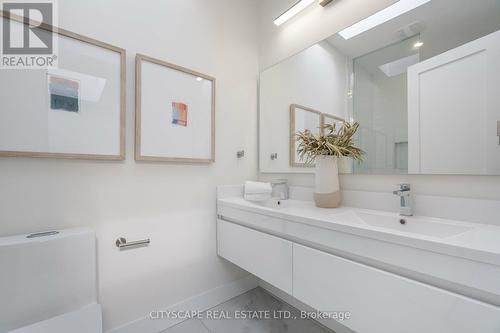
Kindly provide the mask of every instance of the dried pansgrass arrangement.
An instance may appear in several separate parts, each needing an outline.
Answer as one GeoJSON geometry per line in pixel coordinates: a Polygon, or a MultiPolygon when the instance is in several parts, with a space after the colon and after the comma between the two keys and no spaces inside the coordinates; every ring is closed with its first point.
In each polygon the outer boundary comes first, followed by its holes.
{"type": "Polygon", "coordinates": [[[296,134],[299,144],[297,150],[299,157],[307,163],[313,162],[316,157],[320,155],[342,157],[350,157],[358,161],[362,161],[362,156],[364,155],[364,151],[354,145],[353,141],[353,137],[360,125],[356,122],[352,124],[344,122],[337,131],[337,124],[328,124],[323,127],[325,134],[315,135],[308,130],[303,131],[296,134]]]}

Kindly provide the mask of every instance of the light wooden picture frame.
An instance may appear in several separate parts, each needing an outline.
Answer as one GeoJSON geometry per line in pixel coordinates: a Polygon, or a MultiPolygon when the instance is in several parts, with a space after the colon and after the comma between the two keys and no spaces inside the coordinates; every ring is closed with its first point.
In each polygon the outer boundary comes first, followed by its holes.
{"type": "MultiPolygon", "coordinates": [[[[337,125],[336,130],[338,131],[341,125],[343,125],[346,121],[344,118],[325,113],[322,113],[321,118],[322,118],[321,123],[322,130],[322,134],[326,134],[323,127],[328,124],[332,124],[334,123],[337,125]]],[[[339,172],[341,174],[353,174],[353,165],[354,161],[350,158],[346,157],[341,157],[338,162],[339,172]]]]}
{"type": "Polygon", "coordinates": [[[136,54],[136,93],[135,160],[142,161],[184,163],[215,163],[215,113],[216,81],[214,77],[183,67],[141,54],[136,54]]]}
{"type": "Polygon", "coordinates": [[[36,107],[27,107],[25,101],[15,102],[15,97],[3,94],[0,103],[0,122],[4,123],[0,137],[0,157],[21,157],[88,160],[125,160],[126,67],[126,53],[125,49],[53,26],[33,21],[26,21],[21,17],[0,10],[0,20],[10,20],[12,24],[28,24],[37,26],[44,31],[57,35],[59,46],[59,68],[45,70],[11,70],[3,72],[4,82],[0,81],[3,89],[13,96],[20,95],[15,89],[22,89],[23,82],[36,80],[39,90],[30,92],[30,98],[37,101],[36,107]],[[78,116],[74,115],[54,116],[50,105],[52,96],[49,88],[51,76],[78,86],[78,106],[84,105],[76,111],[82,110],[78,116]],[[81,95],[87,94],[90,83],[100,80],[103,84],[96,100],[81,99],[81,95]],[[20,110],[30,114],[24,114],[19,118],[30,119],[30,127],[39,126],[30,132],[22,120],[12,117],[20,110]],[[44,115],[51,123],[41,121],[32,114],[44,115]],[[95,62],[101,54],[103,63],[95,67],[95,62]],[[68,73],[75,76],[67,78],[59,73],[68,73]],[[90,81],[79,81],[82,76],[90,81]],[[40,144],[40,136],[46,139],[40,144]],[[12,105],[18,106],[19,110],[15,110],[12,105]],[[5,132],[4,128],[9,128],[9,133],[5,132]],[[14,81],[19,84],[6,84],[14,81]],[[28,78],[26,72],[33,76],[28,78]],[[79,50],[86,51],[81,54],[79,50]]]}
{"type": "Polygon", "coordinates": [[[297,167],[310,168],[315,166],[314,164],[302,162],[298,161],[297,150],[297,146],[296,133],[303,130],[308,129],[314,133],[319,134],[320,129],[322,125],[322,113],[314,109],[296,104],[290,104],[290,129],[289,133],[290,137],[289,146],[290,147],[289,152],[289,162],[291,167],[297,167]],[[304,116],[300,123],[297,114],[298,112],[302,112],[304,116]],[[306,114],[310,118],[304,119],[306,114]],[[308,122],[308,124],[304,123],[308,122]]]}

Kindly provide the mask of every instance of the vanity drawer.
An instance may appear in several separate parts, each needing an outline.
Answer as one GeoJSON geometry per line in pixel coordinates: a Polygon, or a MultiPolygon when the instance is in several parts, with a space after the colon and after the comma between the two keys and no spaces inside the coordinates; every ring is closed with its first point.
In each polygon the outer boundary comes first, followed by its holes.
{"type": "Polygon", "coordinates": [[[217,225],[218,247],[218,254],[222,257],[230,261],[267,282],[290,294],[292,293],[292,243],[288,241],[229,222],[218,219],[217,225]]]}
{"type": "Polygon", "coordinates": [[[351,311],[351,319],[341,322],[358,333],[420,333],[424,332],[463,333],[477,332],[479,328],[482,333],[500,333],[500,308],[389,273],[294,243],[293,250],[293,296],[299,300],[320,311],[351,311]]]}

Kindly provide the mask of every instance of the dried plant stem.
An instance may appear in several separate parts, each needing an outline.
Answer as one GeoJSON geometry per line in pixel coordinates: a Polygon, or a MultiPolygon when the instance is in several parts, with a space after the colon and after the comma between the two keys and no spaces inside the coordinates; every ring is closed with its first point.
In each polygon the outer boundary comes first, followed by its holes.
{"type": "Polygon", "coordinates": [[[300,158],[307,163],[313,162],[316,157],[322,155],[327,156],[346,157],[350,157],[358,161],[362,161],[362,156],[364,155],[364,151],[354,145],[353,140],[354,135],[359,127],[358,122],[351,124],[344,122],[337,132],[336,124],[328,124],[322,127],[327,132],[326,134],[314,135],[308,130],[303,131],[296,134],[299,143],[297,151],[300,158]]]}

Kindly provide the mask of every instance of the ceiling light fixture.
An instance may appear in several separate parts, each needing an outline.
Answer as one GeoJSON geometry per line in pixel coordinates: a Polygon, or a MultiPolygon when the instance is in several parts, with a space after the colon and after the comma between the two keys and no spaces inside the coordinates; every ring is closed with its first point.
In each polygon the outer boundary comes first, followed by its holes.
{"type": "Polygon", "coordinates": [[[331,3],[333,0],[319,0],[319,4],[324,7],[331,3]]]}
{"type": "Polygon", "coordinates": [[[431,1],[432,0],[399,0],[399,1],[390,6],[359,22],[339,32],[342,37],[347,40],[356,36],[401,15],[410,11],[414,9],[431,1]]]}
{"type": "Polygon", "coordinates": [[[278,26],[282,25],[284,23],[303,10],[314,2],[316,1],[314,0],[301,0],[296,3],[290,8],[274,20],[274,25],[278,26]]]}
{"type": "Polygon", "coordinates": [[[423,46],[425,44],[421,41],[416,42],[413,46],[415,47],[413,48],[419,48],[423,46]]]}

